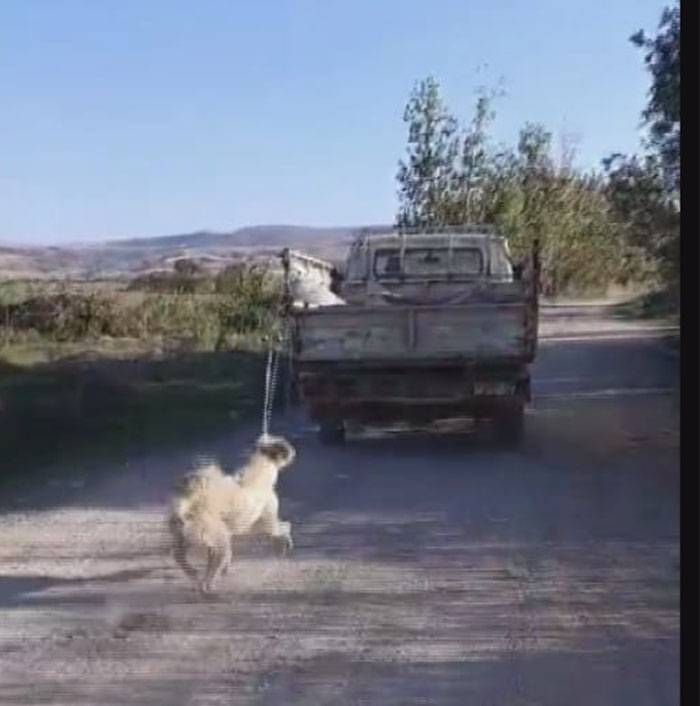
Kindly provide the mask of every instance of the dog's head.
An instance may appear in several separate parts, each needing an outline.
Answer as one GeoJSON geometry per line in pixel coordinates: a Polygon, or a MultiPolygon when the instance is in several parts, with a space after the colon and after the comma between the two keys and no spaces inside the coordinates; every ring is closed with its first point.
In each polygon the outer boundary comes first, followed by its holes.
{"type": "Polygon", "coordinates": [[[257,451],[273,463],[280,470],[290,465],[294,460],[296,456],[296,450],[287,440],[282,437],[272,436],[266,436],[259,439],[257,443],[257,451]]]}

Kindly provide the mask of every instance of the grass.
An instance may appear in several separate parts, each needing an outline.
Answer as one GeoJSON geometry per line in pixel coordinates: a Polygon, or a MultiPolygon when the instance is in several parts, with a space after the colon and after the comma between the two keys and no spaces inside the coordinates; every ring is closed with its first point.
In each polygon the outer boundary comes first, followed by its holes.
{"type": "Polygon", "coordinates": [[[83,347],[91,342],[112,339],[135,339],[147,343],[160,343],[165,347],[187,347],[191,350],[221,350],[237,346],[241,335],[249,339],[272,332],[282,292],[279,276],[255,265],[241,265],[227,269],[215,276],[188,276],[175,273],[129,282],[0,282],[0,347],[21,344],[50,347],[54,343],[76,343],[83,347]]]}
{"type": "Polygon", "coordinates": [[[613,310],[616,317],[627,319],[637,319],[678,318],[680,301],[678,295],[671,287],[650,292],[639,296],[629,301],[616,305],[613,310]]]}

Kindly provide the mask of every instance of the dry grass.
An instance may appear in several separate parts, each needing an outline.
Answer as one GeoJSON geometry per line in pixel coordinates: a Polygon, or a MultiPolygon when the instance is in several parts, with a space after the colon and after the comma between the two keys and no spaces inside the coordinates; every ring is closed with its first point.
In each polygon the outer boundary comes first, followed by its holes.
{"type": "Polygon", "coordinates": [[[154,293],[150,291],[128,291],[123,287],[86,284],[81,287],[75,284],[59,290],[49,287],[42,291],[33,284],[20,290],[17,285],[0,289],[0,347],[21,343],[34,343],[39,346],[60,343],[92,342],[102,338],[134,339],[159,345],[188,344],[192,350],[221,350],[232,346],[231,340],[237,340],[243,335],[253,339],[270,333],[275,324],[279,292],[276,281],[253,278],[244,280],[241,284],[215,294],[183,293],[154,293]]]}

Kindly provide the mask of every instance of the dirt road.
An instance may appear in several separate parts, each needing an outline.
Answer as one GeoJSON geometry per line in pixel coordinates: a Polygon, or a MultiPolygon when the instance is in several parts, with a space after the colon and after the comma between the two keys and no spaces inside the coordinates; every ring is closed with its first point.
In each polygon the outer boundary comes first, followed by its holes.
{"type": "Polygon", "coordinates": [[[543,340],[534,373],[534,405],[527,418],[526,442],[518,452],[497,449],[484,435],[369,434],[340,448],[323,448],[299,419],[275,420],[299,445],[299,463],[281,480],[282,515],[293,522],[296,548],[286,559],[261,542],[243,547],[217,598],[199,600],[168,557],[162,518],[168,487],[197,454],[215,456],[232,469],[256,434],[254,427],[188,451],[135,458],[128,468],[104,469],[86,478],[62,474],[3,499],[0,520],[0,704],[212,706],[222,704],[508,705],[662,706],[678,703],[679,504],[677,360],[651,332],[608,323],[593,341],[581,310],[548,317],[544,330],[558,339],[543,340]]]}

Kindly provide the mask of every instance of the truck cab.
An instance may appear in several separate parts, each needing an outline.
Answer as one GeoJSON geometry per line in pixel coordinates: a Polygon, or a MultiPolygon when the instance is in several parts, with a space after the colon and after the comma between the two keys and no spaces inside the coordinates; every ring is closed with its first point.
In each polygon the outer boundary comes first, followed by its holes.
{"type": "MultiPolygon", "coordinates": [[[[410,300],[425,303],[442,301],[456,295],[467,297],[514,281],[514,270],[506,240],[491,228],[481,226],[471,230],[465,229],[433,232],[404,230],[385,233],[362,232],[352,244],[345,264],[340,293],[347,303],[371,305],[389,304],[410,300]]],[[[507,291],[507,287],[500,287],[502,292],[507,291]]]]}

